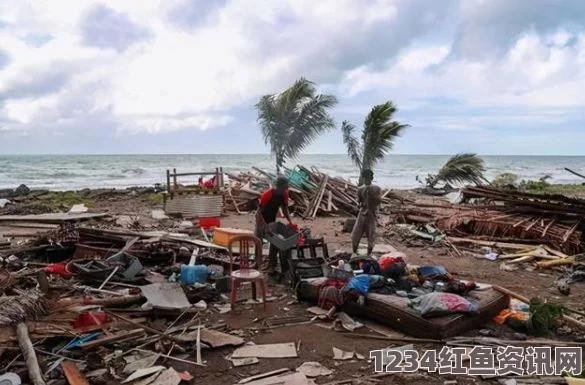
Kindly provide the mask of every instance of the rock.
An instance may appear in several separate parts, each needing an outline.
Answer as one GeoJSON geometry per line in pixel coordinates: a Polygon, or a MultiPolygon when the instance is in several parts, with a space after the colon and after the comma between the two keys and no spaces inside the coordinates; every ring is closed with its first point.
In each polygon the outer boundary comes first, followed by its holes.
{"type": "Polygon", "coordinates": [[[480,329],[479,332],[480,335],[488,337],[493,336],[495,336],[495,332],[491,329],[480,329]]]}
{"type": "Polygon", "coordinates": [[[17,196],[23,196],[29,194],[30,190],[25,184],[22,184],[14,190],[14,194],[17,196]]]}
{"type": "Polygon", "coordinates": [[[13,196],[14,196],[14,190],[12,189],[0,189],[0,198],[9,198],[13,196]]]}
{"type": "Polygon", "coordinates": [[[501,385],[517,385],[517,381],[514,379],[502,379],[498,380],[501,385]]]}
{"type": "Polygon", "coordinates": [[[443,382],[443,385],[456,385],[458,384],[457,380],[448,380],[443,382]]]}

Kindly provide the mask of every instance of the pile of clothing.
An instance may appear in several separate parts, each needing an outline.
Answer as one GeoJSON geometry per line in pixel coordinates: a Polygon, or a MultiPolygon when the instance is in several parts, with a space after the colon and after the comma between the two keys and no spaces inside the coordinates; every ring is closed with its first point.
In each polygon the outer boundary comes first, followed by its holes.
{"type": "Polygon", "coordinates": [[[423,317],[429,317],[455,313],[475,313],[479,310],[476,304],[463,297],[478,286],[472,282],[465,282],[454,279],[443,266],[409,266],[406,262],[404,254],[395,252],[383,255],[379,258],[369,257],[355,257],[347,263],[341,260],[338,264],[338,268],[347,272],[358,271],[359,275],[349,275],[338,274],[333,278],[329,278],[320,289],[318,306],[328,310],[332,307],[340,307],[348,301],[358,301],[361,305],[365,303],[365,297],[370,292],[382,294],[396,294],[410,299],[409,305],[423,317]]]}

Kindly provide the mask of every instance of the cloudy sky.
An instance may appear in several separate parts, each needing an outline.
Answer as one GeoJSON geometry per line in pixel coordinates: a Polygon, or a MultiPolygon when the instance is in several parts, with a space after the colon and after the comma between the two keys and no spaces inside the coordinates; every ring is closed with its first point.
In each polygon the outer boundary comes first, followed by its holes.
{"type": "MultiPolygon", "coordinates": [[[[262,153],[268,151],[260,137],[253,105],[262,94],[278,92],[302,75],[317,83],[321,91],[336,94],[341,101],[333,113],[339,125],[344,118],[360,126],[371,106],[392,99],[399,107],[397,119],[412,125],[395,147],[397,153],[447,154],[466,150],[488,154],[585,154],[585,0],[169,0],[1,0],[0,5],[0,153],[262,153]]],[[[308,150],[312,153],[344,153],[339,130],[323,137],[308,150]]]]}

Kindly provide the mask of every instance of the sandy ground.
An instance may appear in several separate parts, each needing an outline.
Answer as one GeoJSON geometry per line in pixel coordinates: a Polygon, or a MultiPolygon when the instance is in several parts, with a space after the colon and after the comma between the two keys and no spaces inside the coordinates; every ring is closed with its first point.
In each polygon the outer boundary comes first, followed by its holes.
{"type": "MultiPolygon", "coordinates": [[[[260,331],[252,331],[247,328],[259,327],[255,319],[276,316],[307,316],[306,304],[292,303],[294,299],[292,290],[283,286],[272,286],[270,291],[280,299],[269,303],[266,311],[260,306],[244,306],[221,317],[233,330],[244,330],[246,339],[259,343],[300,342],[299,358],[290,359],[261,359],[259,364],[234,369],[225,358],[234,348],[223,348],[203,352],[208,367],[202,368],[183,365],[167,361],[177,369],[188,370],[195,378],[194,383],[215,385],[236,383],[240,378],[286,367],[295,368],[306,361],[317,361],[334,371],[333,375],[316,379],[319,384],[356,377],[368,376],[374,374],[373,364],[366,360],[334,361],[332,355],[332,347],[358,352],[368,358],[370,350],[386,348],[393,345],[385,341],[349,338],[346,333],[324,329],[315,325],[300,325],[260,331]]],[[[408,263],[441,265],[458,278],[500,285],[528,297],[536,296],[567,305],[575,309],[582,309],[585,290],[585,284],[573,283],[571,295],[565,297],[558,294],[553,282],[560,273],[553,271],[528,271],[523,269],[513,272],[500,271],[498,263],[476,258],[466,254],[462,257],[453,257],[444,247],[411,247],[390,229],[386,231],[379,231],[377,244],[389,244],[406,254],[408,263]]],[[[117,196],[97,201],[91,211],[108,212],[113,215],[112,224],[121,216],[137,219],[143,229],[162,228],[166,226],[150,218],[151,210],[163,206],[144,197],[129,198],[117,196]]],[[[337,251],[351,251],[350,235],[342,232],[342,224],[345,218],[318,218],[307,221],[295,219],[296,224],[311,227],[313,235],[322,235],[327,242],[330,255],[334,255],[337,251]]],[[[458,384],[490,383],[474,377],[458,376],[444,376],[420,372],[413,374],[394,374],[371,383],[388,384],[441,384],[455,378],[458,384]]],[[[226,227],[253,229],[253,216],[249,214],[232,214],[221,218],[221,226],[226,227]]],[[[432,349],[440,350],[441,346],[415,345],[419,350],[432,349]]],[[[367,330],[359,330],[363,333],[377,334],[367,330]]]]}

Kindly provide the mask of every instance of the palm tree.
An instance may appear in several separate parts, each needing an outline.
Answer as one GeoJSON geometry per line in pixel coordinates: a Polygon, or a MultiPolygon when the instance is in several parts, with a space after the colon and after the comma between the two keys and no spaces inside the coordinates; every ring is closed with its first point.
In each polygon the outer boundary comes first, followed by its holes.
{"type": "Polygon", "coordinates": [[[374,106],[366,118],[364,124],[360,141],[354,134],[356,127],[347,121],[342,122],[343,141],[346,146],[349,157],[358,168],[360,172],[365,169],[372,169],[379,160],[383,159],[387,152],[393,148],[394,141],[409,125],[400,123],[392,120],[393,115],[397,110],[396,106],[390,101],[386,103],[374,106]]]}
{"type": "Polygon", "coordinates": [[[329,110],[337,104],[337,100],[334,95],[318,94],[314,84],[306,79],[300,78],[291,87],[279,94],[261,96],[260,100],[255,106],[258,111],[258,120],[265,143],[270,145],[271,151],[276,157],[276,170],[278,174],[286,160],[295,157],[321,134],[335,127],[333,118],[329,114],[329,110]]]}
{"type": "Polygon", "coordinates": [[[427,187],[431,188],[435,188],[438,183],[442,182],[446,184],[455,184],[472,183],[478,185],[486,181],[483,175],[485,169],[483,159],[475,154],[467,153],[453,155],[435,175],[428,175],[426,182],[427,187]]]}

